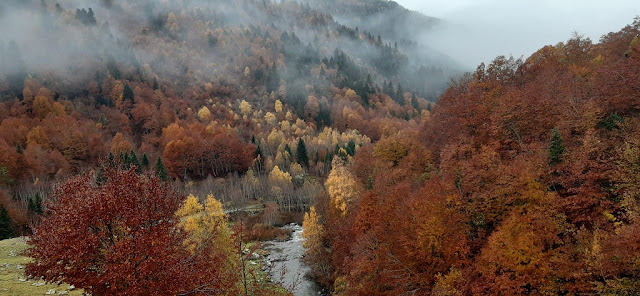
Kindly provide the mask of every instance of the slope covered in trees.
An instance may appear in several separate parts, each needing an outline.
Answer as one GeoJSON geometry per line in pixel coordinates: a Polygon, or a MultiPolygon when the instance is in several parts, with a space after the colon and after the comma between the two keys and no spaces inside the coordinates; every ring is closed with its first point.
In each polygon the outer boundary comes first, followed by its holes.
{"type": "Polygon", "coordinates": [[[290,209],[308,208],[310,198],[322,190],[322,178],[329,173],[333,157],[343,147],[351,156],[361,146],[410,125],[417,128],[438,95],[446,87],[446,78],[453,68],[422,63],[392,45],[391,41],[340,23],[329,14],[295,2],[263,1],[83,1],[35,1],[2,1],[0,9],[0,74],[0,201],[11,218],[12,232],[18,235],[29,233],[28,225],[42,213],[41,202],[50,199],[52,184],[88,170],[98,171],[102,163],[120,163],[124,169],[135,165],[139,173],[154,172],[162,179],[193,186],[202,197],[213,192],[226,203],[237,205],[249,200],[262,198],[290,209]],[[276,167],[291,176],[290,180],[269,177],[276,167]]]}
{"type": "Polygon", "coordinates": [[[428,63],[435,57],[421,54],[420,46],[405,38],[403,26],[370,26],[364,16],[429,23],[436,20],[413,15],[390,1],[188,1],[11,1],[0,5],[0,72],[0,238],[32,234],[30,254],[35,260],[26,271],[49,280],[72,282],[96,294],[121,293],[137,294],[192,293],[207,282],[217,283],[207,293],[247,294],[243,243],[245,236],[262,237],[273,226],[256,223],[246,232],[227,229],[227,214],[252,203],[264,206],[251,219],[278,225],[286,214],[304,214],[306,259],[317,279],[337,295],[640,294],[638,246],[640,119],[640,20],[595,42],[576,35],[565,43],[544,47],[525,60],[501,57],[446,85],[456,66],[428,63]],[[360,14],[344,24],[340,14],[360,14]],[[176,267],[158,274],[165,262],[176,267]]]}
{"type": "Polygon", "coordinates": [[[306,217],[308,259],[318,278],[333,288],[335,295],[474,295],[581,294],[630,295],[639,294],[638,261],[638,178],[640,102],[640,47],[639,43],[640,19],[633,24],[602,37],[598,44],[576,35],[565,43],[544,47],[525,60],[501,57],[456,81],[443,95],[431,115],[418,130],[408,127],[360,149],[355,156],[335,165],[325,185],[328,193],[306,217]]]}

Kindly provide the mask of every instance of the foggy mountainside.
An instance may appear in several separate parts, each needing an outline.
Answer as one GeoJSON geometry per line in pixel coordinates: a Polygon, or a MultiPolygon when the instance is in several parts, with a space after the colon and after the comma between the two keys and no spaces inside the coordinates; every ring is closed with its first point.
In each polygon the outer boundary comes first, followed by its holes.
{"type": "MultiPolygon", "coordinates": [[[[520,59],[501,55],[466,72],[468,65],[434,49],[434,31],[453,24],[405,8],[395,2],[383,0],[5,0],[0,3],[0,295],[83,294],[106,295],[639,295],[640,287],[640,17],[595,41],[576,33],[520,59]]],[[[447,36],[470,51],[476,49],[461,36],[447,36]]]]}
{"type": "Polygon", "coordinates": [[[442,22],[441,20],[421,14],[417,12],[409,10],[392,1],[378,0],[369,1],[363,0],[304,0],[299,2],[308,4],[312,8],[325,12],[331,15],[340,22],[348,26],[360,28],[381,36],[386,39],[391,39],[397,41],[414,41],[421,36],[430,31],[442,22]]]}

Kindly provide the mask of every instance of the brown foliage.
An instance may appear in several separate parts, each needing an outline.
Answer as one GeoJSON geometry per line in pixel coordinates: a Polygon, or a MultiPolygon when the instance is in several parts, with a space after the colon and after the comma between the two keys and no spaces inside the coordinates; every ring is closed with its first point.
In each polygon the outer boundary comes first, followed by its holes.
{"type": "Polygon", "coordinates": [[[235,284],[222,277],[221,263],[208,257],[205,249],[192,254],[183,248],[184,233],[176,231],[177,220],[175,213],[181,205],[182,197],[177,195],[157,178],[137,175],[134,170],[124,171],[108,171],[106,175],[108,183],[96,187],[93,175],[87,174],[69,179],[55,192],[52,201],[46,205],[46,216],[33,230],[33,234],[27,242],[31,247],[26,254],[34,259],[26,268],[27,274],[53,282],[62,281],[83,289],[95,295],[119,294],[136,295],[158,295],[192,293],[199,295],[218,293],[235,284]]]}

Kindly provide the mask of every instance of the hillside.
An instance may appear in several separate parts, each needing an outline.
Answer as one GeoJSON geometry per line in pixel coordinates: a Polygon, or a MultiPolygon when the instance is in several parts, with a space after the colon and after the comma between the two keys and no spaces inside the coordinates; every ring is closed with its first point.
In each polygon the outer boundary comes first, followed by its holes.
{"type": "MultiPolygon", "coordinates": [[[[542,48],[525,60],[501,56],[471,73],[461,74],[455,61],[415,41],[441,21],[405,9],[393,1],[335,0],[276,1],[262,0],[162,0],[11,0],[0,2],[0,239],[30,236],[26,274],[53,282],[68,282],[93,294],[280,295],[288,293],[253,274],[261,268],[255,242],[273,239],[288,232],[278,226],[303,222],[304,262],[313,270],[311,275],[333,295],[414,295],[640,294],[638,238],[640,143],[640,19],[596,42],[576,34],[565,42],[542,48]]],[[[27,249],[19,240],[7,240],[0,245],[27,249]]]]}
{"type": "Polygon", "coordinates": [[[568,295],[575,294],[638,295],[638,211],[638,168],[640,164],[640,98],[637,91],[640,86],[640,47],[638,41],[640,19],[633,24],[602,37],[598,44],[578,35],[559,45],[544,47],[525,60],[501,57],[456,81],[443,95],[419,130],[406,129],[362,149],[327,181],[328,197],[319,201],[305,221],[310,243],[309,259],[318,277],[333,287],[336,295],[398,295],[410,293],[421,295],[568,295]],[[346,182],[355,192],[340,190],[346,182]]]}
{"type": "Polygon", "coordinates": [[[443,21],[437,18],[426,16],[420,13],[406,9],[394,1],[384,0],[375,0],[371,1],[361,0],[303,0],[302,3],[306,3],[313,8],[327,13],[331,15],[340,22],[351,27],[358,27],[362,30],[366,30],[376,35],[380,35],[384,38],[396,41],[404,41],[416,40],[416,37],[421,36],[430,31],[436,26],[442,24],[443,21]]]}
{"type": "MultiPolygon", "coordinates": [[[[0,194],[19,233],[26,233],[28,221],[41,211],[39,203],[47,198],[52,184],[80,172],[99,169],[101,164],[110,159],[137,164],[146,171],[156,171],[156,165],[166,166],[168,179],[186,182],[230,176],[240,178],[248,171],[265,180],[276,165],[289,173],[291,163],[302,165],[303,172],[320,178],[329,172],[331,159],[344,146],[352,155],[358,146],[374,141],[408,124],[417,127],[446,86],[449,75],[458,71],[442,65],[423,63],[374,33],[338,23],[331,14],[295,2],[243,1],[85,1],[5,1],[0,4],[1,45],[0,56],[0,146],[3,189],[0,194]],[[292,152],[301,140],[306,146],[307,156],[302,160],[292,152]]],[[[228,202],[254,198],[267,187],[242,194],[221,189],[221,198],[228,202]]],[[[303,193],[287,196],[297,200],[303,193]]]]}

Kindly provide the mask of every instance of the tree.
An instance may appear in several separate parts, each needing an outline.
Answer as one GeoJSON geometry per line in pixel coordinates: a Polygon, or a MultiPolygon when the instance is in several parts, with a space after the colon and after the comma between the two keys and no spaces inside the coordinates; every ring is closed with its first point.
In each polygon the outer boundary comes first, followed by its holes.
{"type": "Polygon", "coordinates": [[[203,252],[210,261],[218,263],[221,268],[214,270],[214,280],[225,285],[218,288],[219,292],[223,292],[227,295],[235,294],[240,295],[236,285],[239,281],[237,270],[238,255],[234,249],[234,243],[231,231],[228,226],[228,216],[224,213],[221,202],[215,199],[212,195],[208,195],[205,201],[204,205],[199,202],[197,197],[191,194],[185,200],[182,207],[175,214],[180,220],[177,226],[187,234],[183,244],[191,255],[192,254],[203,252]]]}
{"type": "Polygon", "coordinates": [[[264,210],[262,214],[263,223],[270,224],[268,225],[273,225],[279,221],[281,215],[279,209],[278,204],[275,202],[267,202],[265,205],[264,210]]]}
{"type": "Polygon", "coordinates": [[[291,149],[289,145],[287,144],[289,143],[285,144],[284,149],[285,152],[287,152],[289,156],[292,156],[293,154],[291,149]]]}
{"type": "Polygon", "coordinates": [[[144,153],[142,159],[141,164],[142,168],[147,169],[149,168],[150,164],[149,158],[148,157],[146,153],[144,153]]]}
{"type": "Polygon", "coordinates": [[[37,192],[29,196],[28,201],[28,211],[31,213],[40,215],[43,214],[42,202],[42,198],[39,192],[37,192]]]}
{"type": "Polygon", "coordinates": [[[309,166],[309,158],[308,154],[304,140],[300,138],[297,145],[296,152],[296,156],[298,160],[298,162],[306,168],[310,167],[309,166]]]}
{"type": "Polygon", "coordinates": [[[398,84],[398,86],[395,95],[393,97],[396,102],[401,105],[404,105],[404,92],[403,88],[401,84],[398,84]]]}
{"type": "MultiPolygon", "coordinates": [[[[270,182],[272,194],[282,202],[281,204],[285,202],[285,193],[290,190],[292,183],[292,179],[291,175],[287,172],[283,171],[276,165],[269,174],[268,178],[270,182]]],[[[291,205],[289,202],[288,206],[290,210],[291,205]]]]}
{"type": "Polygon", "coordinates": [[[244,100],[242,100],[239,106],[240,110],[243,115],[248,115],[252,112],[252,108],[251,104],[244,100]]]}
{"type": "Polygon", "coordinates": [[[63,282],[71,284],[94,295],[193,295],[218,294],[236,283],[235,279],[217,277],[227,268],[222,261],[212,259],[209,252],[191,252],[187,249],[189,232],[183,230],[176,212],[180,207],[184,198],[170,189],[168,184],[163,184],[158,178],[147,175],[139,175],[133,170],[123,171],[110,169],[106,171],[108,182],[98,187],[93,181],[94,176],[88,173],[69,179],[54,192],[54,197],[47,206],[46,214],[40,223],[34,226],[33,231],[27,242],[30,247],[26,254],[34,260],[28,264],[25,271],[30,276],[41,277],[48,282],[63,282]]]}
{"type": "Polygon", "coordinates": [[[137,173],[142,173],[142,166],[141,166],[136,154],[134,154],[136,153],[132,150],[129,155],[129,163],[135,167],[137,173]]]}
{"type": "Polygon", "coordinates": [[[563,159],[563,155],[565,151],[563,140],[557,128],[553,128],[552,131],[551,141],[549,147],[549,164],[552,166],[559,164],[563,159]]]}
{"type": "Polygon", "coordinates": [[[321,222],[320,215],[316,213],[316,209],[312,206],[309,211],[310,212],[305,213],[303,223],[303,239],[304,237],[303,245],[305,249],[305,254],[304,261],[311,265],[314,272],[320,275],[325,275],[329,273],[330,267],[328,257],[328,252],[325,246],[325,227],[321,222]]]}
{"type": "Polygon", "coordinates": [[[0,240],[11,238],[15,237],[15,235],[12,224],[11,219],[6,208],[2,205],[0,205],[0,240]]]}
{"type": "Polygon", "coordinates": [[[281,101],[280,100],[276,100],[275,105],[275,109],[276,113],[281,113],[283,110],[283,105],[281,101]]]}
{"type": "Polygon", "coordinates": [[[358,195],[358,189],[355,177],[349,171],[343,162],[336,157],[333,162],[331,171],[325,183],[325,187],[330,197],[330,202],[332,206],[340,212],[343,216],[347,214],[349,207],[353,201],[358,195]]]}
{"type": "Polygon", "coordinates": [[[352,139],[347,143],[346,150],[348,155],[353,156],[355,155],[356,149],[356,145],[354,140],[352,139]]]}
{"type": "MultiPolygon", "coordinates": [[[[133,145],[126,139],[122,133],[117,133],[113,138],[111,142],[110,151],[114,155],[120,155],[124,156],[124,154],[128,154],[133,148],[133,145]]],[[[124,157],[121,157],[120,161],[124,160],[124,157]]]]}
{"type": "Polygon", "coordinates": [[[129,100],[133,105],[134,101],[134,93],[132,89],[128,84],[124,84],[123,90],[122,94],[123,102],[129,100]]]}
{"type": "Polygon", "coordinates": [[[198,112],[197,114],[199,119],[203,121],[206,121],[210,119],[211,117],[211,113],[208,107],[207,106],[203,106],[198,112]]]}
{"type": "Polygon", "coordinates": [[[11,177],[6,166],[3,164],[1,165],[0,166],[0,185],[3,185],[8,187],[12,185],[13,185],[14,181],[11,177]]]}
{"type": "Polygon", "coordinates": [[[169,176],[167,171],[165,167],[163,162],[162,157],[158,157],[155,166],[155,174],[159,179],[163,181],[167,181],[169,180],[169,176]]]}

